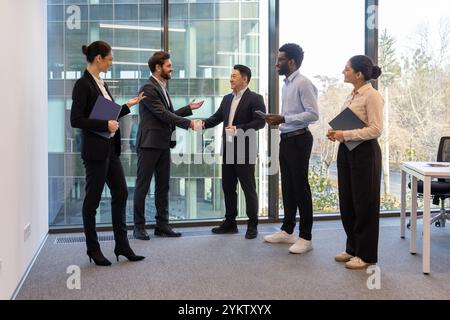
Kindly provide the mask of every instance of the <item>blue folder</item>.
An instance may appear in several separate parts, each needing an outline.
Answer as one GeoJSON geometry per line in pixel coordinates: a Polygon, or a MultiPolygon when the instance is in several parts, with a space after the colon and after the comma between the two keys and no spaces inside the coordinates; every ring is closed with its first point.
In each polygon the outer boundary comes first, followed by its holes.
{"type": "MultiPolygon", "coordinates": [[[[123,107],[105,98],[101,95],[99,95],[94,106],[92,111],[88,119],[111,120],[117,120],[122,108],[123,107]]],[[[111,134],[109,131],[91,131],[97,134],[106,138],[110,138],[111,134]]]]}
{"type": "MultiPolygon", "coordinates": [[[[339,114],[335,118],[328,123],[334,130],[349,130],[360,129],[366,127],[365,123],[359,118],[347,107],[339,114]]],[[[344,143],[350,151],[351,151],[364,141],[346,141],[344,143]]]]}

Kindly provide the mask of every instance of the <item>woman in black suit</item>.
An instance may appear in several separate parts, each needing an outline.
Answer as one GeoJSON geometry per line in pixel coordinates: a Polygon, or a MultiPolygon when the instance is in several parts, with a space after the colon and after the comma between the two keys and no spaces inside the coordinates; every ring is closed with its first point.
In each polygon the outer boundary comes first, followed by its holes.
{"type": "MultiPolygon", "coordinates": [[[[126,219],[125,211],[128,194],[126,182],[122,166],[119,159],[121,147],[119,124],[116,120],[106,120],[90,119],[89,116],[99,95],[109,100],[114,101],[107,85],[100,77],[101,72],[107,72],[113,60],[111,47],[106,42],[96,41],[88,46],[82,45],[82,51],[86,58],[88,64],[83,76],[75,83],[72,94],[71,123],[72,127],[82,129],[81,136],[81,155],[85,167],[86,177],[85,197],[82,210],[84,230],[86,236],[87,254],[97,265],[108,266],[112,263],[102,255],[96,231],[96,209],[98,208],[105,182],[109,187],[111,194],[111,202],[112,222],[115,241],[115,247],[114,252],[118,261],[119,255],[123,255],[131,261],[139,261],[145,257],[136,255],[130,247],[127,236],[126,219]],[[109,132],[111,138],[106,138],[95,133],[92,131],[109,132]]],[[[129,113],[129,108],[138,103],[143,97],[142,93],[137,97],[133,98],[123,105],[120,113],[119,118],[129,113]]]]}

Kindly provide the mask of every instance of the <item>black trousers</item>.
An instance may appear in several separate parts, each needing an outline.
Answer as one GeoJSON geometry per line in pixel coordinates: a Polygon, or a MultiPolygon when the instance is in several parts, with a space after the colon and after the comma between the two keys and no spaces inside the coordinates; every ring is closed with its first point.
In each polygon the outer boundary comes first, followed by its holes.
{"type": "Polygon", "coordinates": [[[109,156],[106,160],[100,161],[83,160],[86,173],[86,180],[85,195],[82,210],[84,230],[86,238],[86,243],[88,251],[96,251],[101,249],[96,231],[96,219],[95,221],[96,211],[100,202],[105,183],[108,185],[111,195],[111,209],[113,230],[116,248],[128,248],[129,244],[127,236],[126,219],[126,205],[128,194],[126,182],[121,162],[115,152],[113,139],[110,139],[111,143],[111,151],[109,156]]]}
{"type": "Polygon", "coordinates": [[[279,154],[281,177],[283,205],[284,207],[284,217],[281,229],[290,234],[293,233],[296,223],[296,214],[298,208],[300,216],[300,237],[306,240],[311,240],[312,236],[311,232],[313,223],[313,214],[312,197],[308,177],[309,161],[313,143],[313,136],[308,130],[306,133],[288,138],[282,138],[280,142],[280,149],[279,154]]]}
{"type": "Polygon", "coordinates": [[[156,222],[157,226],[163,226],[167,225],[169,221],[168,200],[170,173],[170,166],[171,160],[170,153],[170,149],[140,148],[137,152],[138,157],[137,174],[134,196],[134,223],[136,227],[145,227],[145,201],[151,182],[154,173],[155,176],[155,190],[156,222]]]}
{"type": "Polygon", "coordinates": [[[340,144],[337,158],[338,180],[340,209],[343,226],[347,235],[346,252],[352,255],[357,256],[366,262],[371,263],[377,263],[377,254],[379,231],[380,195],[381,171],[381,151],[377,140],[370,140],[364,142],[350,152],[343,143],[340,144]]]}
{"type": "Polygon", "coordinates": [[[258,198],[256,190],[255,173],[255,164],[224,164],[222,166],[222,186],[224,194],[226,212],[225,216],[226,220],[235,221],[238,214],[237,204],[238,200],[237,193],[237,183],[239,182],[244,192],[246,204],[246,213],[249,219],[249,223],[256,226],[258,222],[258,198]]]}

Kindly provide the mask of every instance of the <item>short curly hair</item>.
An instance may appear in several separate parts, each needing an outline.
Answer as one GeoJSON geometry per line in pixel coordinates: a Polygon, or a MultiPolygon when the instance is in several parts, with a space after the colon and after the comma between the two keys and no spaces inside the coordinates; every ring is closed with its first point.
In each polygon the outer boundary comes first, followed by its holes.
{"type": "Polygon", "coordinates": [[[288,43],[286,44],[285,44],[279,48],[279,52],[285,52],[287,58],[289,59],[293,59],[296,65],[297,70],[302,64],[304,56],[304,52],[302,48],[297,44],[293,43],[288,43]]]}

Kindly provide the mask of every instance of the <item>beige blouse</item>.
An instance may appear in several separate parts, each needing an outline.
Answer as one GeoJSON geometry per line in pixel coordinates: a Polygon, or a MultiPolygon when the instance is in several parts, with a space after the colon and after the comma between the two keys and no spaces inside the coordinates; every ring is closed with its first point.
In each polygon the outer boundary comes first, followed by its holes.
{"type": "Polygon", "coordinates": [[[368,140],[375,139],[381,136],[383,125],[383,112],[384,100],[380,93],[369,83],[350,94],[344,104],[343,109],[349,107],[366,125],[366,127],[359,129],[342,131],[345,141],[349,141],[368,140]]]}

